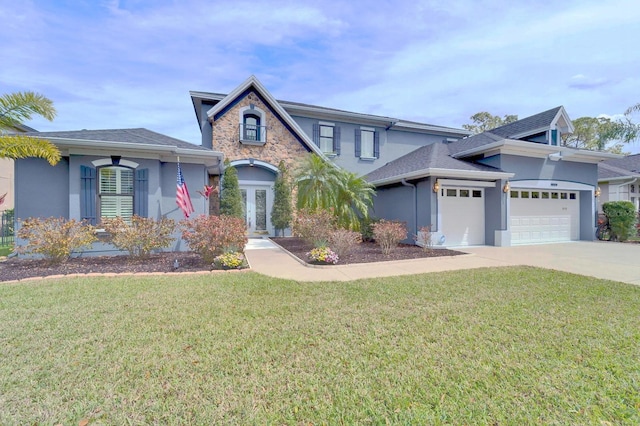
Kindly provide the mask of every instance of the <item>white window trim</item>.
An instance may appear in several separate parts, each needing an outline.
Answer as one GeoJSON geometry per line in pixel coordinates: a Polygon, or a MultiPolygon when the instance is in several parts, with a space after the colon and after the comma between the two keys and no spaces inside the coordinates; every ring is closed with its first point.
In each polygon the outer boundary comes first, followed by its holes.
{"type": "Polygon", "coordinates": [[[261,109],[254,105],[253,108],[251,106],[247,106],[240,108],[239,113],[239,125],[238,123],[239,138],[240,142],[245,145],[256,145],[261,146],[266,143],[266,116],[265,112],[261,109]],[[245,115],[251,115],[256,115],[260,117],[260,126],[265,130],[260,132],[260,141],[250,141],[242,139],[242,127],[244,124],[244,119],[245,115]]]}

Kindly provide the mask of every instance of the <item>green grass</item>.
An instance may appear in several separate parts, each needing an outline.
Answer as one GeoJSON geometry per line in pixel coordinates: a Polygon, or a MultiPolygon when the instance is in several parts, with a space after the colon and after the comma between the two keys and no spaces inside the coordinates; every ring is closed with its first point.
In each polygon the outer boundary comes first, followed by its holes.
{"type": "Polygon", "coordinates": [[[13,252],[13,245],[8,245],[10,246],[0,246],[0,256],[7,256],[13,252]]]}
{"type": "Polygon", "coordinates": [[[534,268],[516,267],[465,271],[335,283],[299,283],[246,273],[169,277],[83,278],[0,285],[0,424],[76,424],[85,419],[98,424],[640,424],[640,287],[534,268]]]}

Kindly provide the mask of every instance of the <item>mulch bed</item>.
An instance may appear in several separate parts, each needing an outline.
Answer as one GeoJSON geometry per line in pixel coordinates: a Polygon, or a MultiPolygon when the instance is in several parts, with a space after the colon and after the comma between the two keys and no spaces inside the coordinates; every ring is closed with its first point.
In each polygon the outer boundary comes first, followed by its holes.
{"type": "MultiPolygon", "coordinates": [[[[383,254],[379,246],[372,242],[363,242],[355,247],[352,253],[339,259],[338,265],[344,264],[365,263],[399,260],[436,257],[460,255],[465,253],[447,249],[429,249],[425,250],[419,246],[406,244],[401,244],[397,247],[388,255],[383,254]]],[[[271,238],[274,242],[290,252],[300,259],[306,262],[308,259],[306,255],[313,247],[312,245],[299,238],[289,237],[271,238]]]]}
{"type": "MultiPolygon", "coordinates": [[[[191,252],[165,252],[151,255],[149,259],[135,260],[125,256],[89,256],[73,258],[64,263],[57,265],[52,265],[42,260],[10,258],[0,262],[0,282],[56,275],[85,274],[189,272],[208,271],[212,270],[211,265],[205,263],[198,254],[191,252]],[[174,263],[177,259],[179,268],[174,269],[174,263]]],[[[426,250],[414,245],[401,244],[389,255],[384,255],[377,244],[370,242],[363,242],[357,246],[351,254],[340,259],[338,265],[342,264],[365,263],[385,261],[459,255],[464,253],[446,249],[434,249],[426,250]]],[[[285,238],[272,238],[275,242],[302,260],[307,261],[306,253],[314,247],[299,238],[287,237],[285,238]]]]}
{"type": "Polygon", "coordinates": [[[211,270],[211,265],[205,263],[198,254],[191,252],[165,252],[163,253],[153,254],[150,258],[142,260],[133,260],[126,256],[90,256],[73,258],[59,265],[51,265],[42,260],[10,258],[0,262],[0,281],[9,281],[35,277],[58,275],[97,273],[141,273],[164,272],[188,272],[207,271],[211,270]],[[174,263],[177,259],[179,267],[175,270],[174,263]]]}

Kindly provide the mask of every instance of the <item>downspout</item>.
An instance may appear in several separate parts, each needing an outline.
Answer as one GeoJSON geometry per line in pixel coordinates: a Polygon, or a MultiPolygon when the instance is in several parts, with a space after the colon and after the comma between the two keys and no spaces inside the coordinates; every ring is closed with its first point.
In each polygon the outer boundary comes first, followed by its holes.
{"type": "Polygon", "coordinates": [[[404,186],[413,188],[413,212],[414,230],[413,235],[417,235],[418,234],[417,227],[417,188],[415,184],[411,184],[406,181],[407,180],[403,178],[400,183],[404,186]]]}

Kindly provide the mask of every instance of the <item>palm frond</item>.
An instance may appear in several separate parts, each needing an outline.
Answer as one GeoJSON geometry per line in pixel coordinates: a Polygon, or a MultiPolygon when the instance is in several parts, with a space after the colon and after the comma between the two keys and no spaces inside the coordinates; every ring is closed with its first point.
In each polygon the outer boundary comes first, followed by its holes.
{"type": "Polygon", "coordinates": [[[58,148],[48,140],[29,136],[21,135],[4,135],[0,136],[0,158],[20,159],[22,158],[33,157],[45,159],[52,165],[57,164],[61,158],[61,154],[58,148]]]}
{"type": "Polygon", "coordinates": [[[14,128],[26,121],[30,120],[34,114],[39,115],[52,122],[56,115],[56,111],[51,100],[40,94],[28,91],[26,92],[19,92],[7,94],[0,96],[0,128],[9,129],[14,128]]]}

